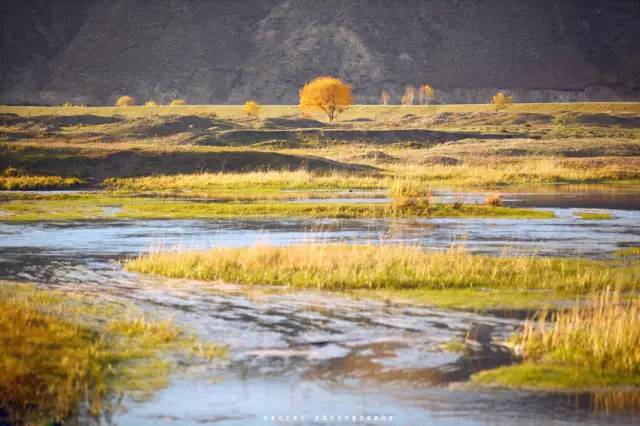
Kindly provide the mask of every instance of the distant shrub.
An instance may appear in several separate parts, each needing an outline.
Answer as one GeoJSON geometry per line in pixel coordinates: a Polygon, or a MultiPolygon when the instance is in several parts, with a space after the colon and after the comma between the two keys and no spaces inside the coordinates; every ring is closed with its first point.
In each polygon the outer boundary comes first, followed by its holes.
{"type": "Polygon", "coordinates": [[[183,99],[174,99],[168,104],[171,106],[177,106],[186,105],[186,101],[183,99]]]}
{"type": "Polygon", "coordinates": [[[504,92],[498,92],[497,94],[492,97],[492,103],[495,107],[498,110],[502,109],[506,109],[507,107],[513,103],[513,97],[505,94],[504,92]]]}
{"type": "Polygon", "coordinates": [[[147,101],[144,105],[144,106],[149,107],[154,107],[158,105],[155,101],[149,100],[151,101],[147,101]]]}
{"type": "Polygon", "coordinates": [[[498,192],[493,192],[491,193],[490,193],[486,196],[484,201],[485,205],[497,207],[505,205],[504,204],[504,203],[502,195],[498,192]]]}
{"type": "Polygon", "coordinates": [[[6,177],[14,177],[19,175],[19,170],[13,167],[9,167],[4,170],[3,175],[6,177]]]}
{"type": "Polygon", "coordinates": [[[452,206],[455,210],[459,210],[463,207],[465,202],[465,198],[464,195],[456,195],[454,198],[452,205],[452,206]]]}
{"type": "Polygon", "coordinates": [[[568,113],[564,113],[559,115],[554,118],[554,124],[558,126],[559,127],[563,127],[577,124],[578,121],[576,116],[574,114],[568,113]]]}
{"type": "Polygon", "coordinates": [[[255,101],[251,100],[244,103],[243,110],[246,115],[250,117],[255,117],[256,119],[259,115],[261,108],[261,106],[255,101]]]}
{"type": "Polygon", "coordinates": [[[435,91],[430,85],[426,84],[425,84],[419,88],[419,102],[424,105],[430,103],[434,100],[435,96],[435,91]]]}
{"type": "Polygon", "coordinates": [[[63,107],[86,107],[86,105],[84,104],[74,104],[70,102],[66,102],[61,105],[63,107]]]}
{"type": "Polygon", "coordinates": [[[416,91],[415,87],[411,85],[406,85],[404,93],[401,99],[401,104],[404,105],[412,105],[414,102],[416,95],[416,91]]]}
{"type": "Polygon", "coordinates": [[[133,106],[137,105],[136,104],[136,99],[130,96],[126,95],[118,98],[115,105],[118,107],[133,106]]]}
{"type": "Polygon", "coordinates": [[[425,185],[418,181],[403,179],[397,179],[391,183],[389,190],[389,196],[391,200],[392,209],[396,212],[405,212],[409,211],[419,214],[428,214],[432,201],[432,194],[430,189],[425,185]]]}
{"type": "Polygon", "coordinates": [[[382,105],[388,105],[390,101],[391,97],[391,96],[387,90],[383,90],[381,94],[380,101],[382,105]]]}

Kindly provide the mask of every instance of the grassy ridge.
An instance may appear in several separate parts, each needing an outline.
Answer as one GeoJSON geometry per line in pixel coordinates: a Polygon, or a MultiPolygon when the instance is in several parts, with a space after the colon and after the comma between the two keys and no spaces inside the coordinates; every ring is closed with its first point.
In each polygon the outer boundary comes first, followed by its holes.
{"type": "Polygon", "coordinates": [[[583,293],[608,287],[631,290],[640,284],[640,269],[611,262],[600,262],[587,260],[527,257],[506,258],[472,255],[456,248],[444,253],[425,252],[420,247],[399,245],[361,246],[342,244],[319,245],[309,244],[283,247],[256,246],[247,248],[217,249],[206,251],[166,252],[150,253],[128,261],[125,266],[128,270],[171,277],[204,280],[221,280],[246,284],[266,284],[305,288],[337,290],[364,289],[428,289],[498,288],[523,290],[547,289],[572,293],[583,293]]]}

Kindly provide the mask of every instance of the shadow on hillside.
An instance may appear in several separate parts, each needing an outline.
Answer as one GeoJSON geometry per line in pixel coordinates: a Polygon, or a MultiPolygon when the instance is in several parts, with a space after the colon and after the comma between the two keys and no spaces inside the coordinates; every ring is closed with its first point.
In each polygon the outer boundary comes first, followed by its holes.
{"type": "Polygon", "coordinates": [[[137,150],[103,151],[88,151],[76,148],[49,148],[28,146],[15,150],[8,147],[0,150],[0,170],[10,167],[18,168],[22,173],[70,176],[78,176],[96,184],[109,177],[117,177],[226,171],[231,172],[242,172],[262,170],[288,170],[305,169],[316,172],[339,171],[357,173],[377,173],[378,169],[370,166],[338,162],[320,157],[293,155],[270,152],[249,151],[245,152],[228,151],[214,152],[147,151],[137,150]]]}
{"type": "Polygon", "coordinates": [[[286,141],[303,143],[308,141],[331,142],[355,142],[371,144],[386,144],[414,142],[427,146],[440,143],[465,139],[506,139],[519,137],[523,135],[508,133],[491,134],[478,132],[460,132],[440,131],[421,129],[366,130],[344,129],[301,129],[279,130],[250,130],[243,129],[220,132],[216,140],[229,145],[239,145],[243,146],[270,141],[286,141]]]}

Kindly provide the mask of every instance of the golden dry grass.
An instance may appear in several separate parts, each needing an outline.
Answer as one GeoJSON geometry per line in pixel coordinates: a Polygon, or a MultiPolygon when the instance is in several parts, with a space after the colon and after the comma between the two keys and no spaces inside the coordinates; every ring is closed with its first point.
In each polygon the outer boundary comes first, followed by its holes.
{"type": "Polygon", "coordinates": [[[177,278],[188,278],[200,280],[220,280],[249,284],[265,284],[338,290],[349,289],[438,289],[486,287],[512,289],[545,289],[581,293],[608,287],[630,289],[640,284],[640,269],[613,263],[574,259],[523,257],[503,258],[473,255],[460,248],[454,248],[446,252],[427,252],[416,246],[390,245],[304,244],[284,247],[258,246],[243,248],[229,248],[195,251],[153,252],[128,261],[125,268],[133,271],[177,278]]]}
{"type": "Polygon", "coordinates": [[[0,189],[7,190],[30,190],[53,189],[65,189],[74,187],[83,183],[84,182],[80,179],[72,177],[50,176],[0,176],[0,189]]]}
{"type": "MultiPolygon", "coordinates": [[[[151,115],[176,115],[209,114],[214,113],[221,117],[234,118],[243,116],[242,105],[183,105],[174,107],[168,106],[147,107],[143,108],[135,106],[111,107],[73,107],[55,106],[51,107],[33,106],[0,106],[0,113],[15,113],[21,115],[75,115],[79,113],[106,116],[120,114],[131,117],[151,115]]],[[[368,118],[375,119],[379,117],[392,118],[399,118],[407,114],[423,115],[439,112],[489,112],[495,110],[495,106],[488,104],[422,105],[353,105],[340,115],[340,120],[349,120],[357,118],[368,118]]],[[[542,113],[565,112],[619,112],[640,113],[640,103],[634,102],[586,102],[584,103],[514,103],[509,108],[509,112],[535,112],[542,113]]],[[[261,114],[263,118],[297,115],[300,111],[297,105],[263,105],[261,114]]],[[[314,118],[323,118],[323,113],[314,114],[314,118]]]]}
{"type": "Polygon", "coordinates": [[[112,403],[121,393],[137,397],[147,396],[167,384],[172,362],[162,354],[186,355],[209,359],[225,355],[225,348],[202,342],[180,330],[170,319],[157,319],[148,314],[132,311],[126,312],[121,305],[102,303],[90,297],[60,291],[46,290],[30,285],[0,282],[0,424],[44,424],[63,423],[83,412],[96,416],[116,408],[112,403]]]}
{"type": "Polygon", "coordinates": [[[634,298],[630,300],[624,299],[619,292],[605,290],[593,298],[587,306],[577,306],[568,311],[559,312],[550,326],[545,320],[546,315],[541,315],[537,322],[527,322],[523,332],[515,341],[522,349],[525,360],[538,362],[546,358],[575,366],[636,376],[640,376],[640,299],[634,298]]]}
{"type": "Polygon", "coordinates": [[[593,295],[589,303],[575,306],[569,310],[557,312],[548,322],[548,315],[543,311],[537,321],[527,321],[524,330],[513,339],[516,351],[522,354],[525,363],[479,373],[473,378],[477,383],[521,388],[587,390],[601,390],[605,388],[631,387],[631,392],[602,394],[597,404],[605,405],[604,409],[640,409],[640,401],[633,389],[640,385],[640,300],[635,296],[624,295],[617,291],[606,289],[598,294],[593,295]]]}

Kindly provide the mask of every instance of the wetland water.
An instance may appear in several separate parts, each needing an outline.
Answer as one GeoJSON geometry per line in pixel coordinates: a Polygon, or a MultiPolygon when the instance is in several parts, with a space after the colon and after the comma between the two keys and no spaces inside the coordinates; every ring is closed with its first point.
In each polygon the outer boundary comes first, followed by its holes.
{"type": "Polygon", "coordinates": [[[316,292],[264,293],[231,285],[198,283],[141,276],[124,272],[117,261],[152,248],[199,248],[256,244],[284,244],[306,241],[407,242],[444,250],[453,243],[464,243],[471,251],[491,254],[536,253],[543,255],[607,257],[619,248],[640,243],[640,211],[622,203],[591,202],[587,207],[613,213],[615,219],[585,220],[577,218],[571,204],[559,206],[543,201],[537,206],[553,208],[558,219],[548,220],[443,219],[428,220],[272,220],[129,221],[0,223],[0,279],[24,280],[64,289],[80,289],[105,300],[121,302],[132,301],[159,314],[174,316],[178,323],[198,333],[203,339],[229,345],[229,362],[209,365],[184,365],[174,376],[169,386],[144,402],[125,399],[112,421],[117,424],[209,424],[232,425],[299,424],[293,421],[273,422],[271,416],[305,416],[305,424],[485,425],[490,424],[628,424],[633,420],[627,415],[594,413],[590,396],[472,389],[460,385],[472,372],[512,362],[509,354],[495,343],[506,338],[521,324],[516,320],[407,305],[352,299],[316,292]],[[466,339],[470,351],[465,355],[441,349],[446,342],[466,339]],[[337,416],[393,416],[393,421],[369,421],[337,420],[337,416]],[[315,421],[316,416],[335,416],[333,421],[315,421]]]}

